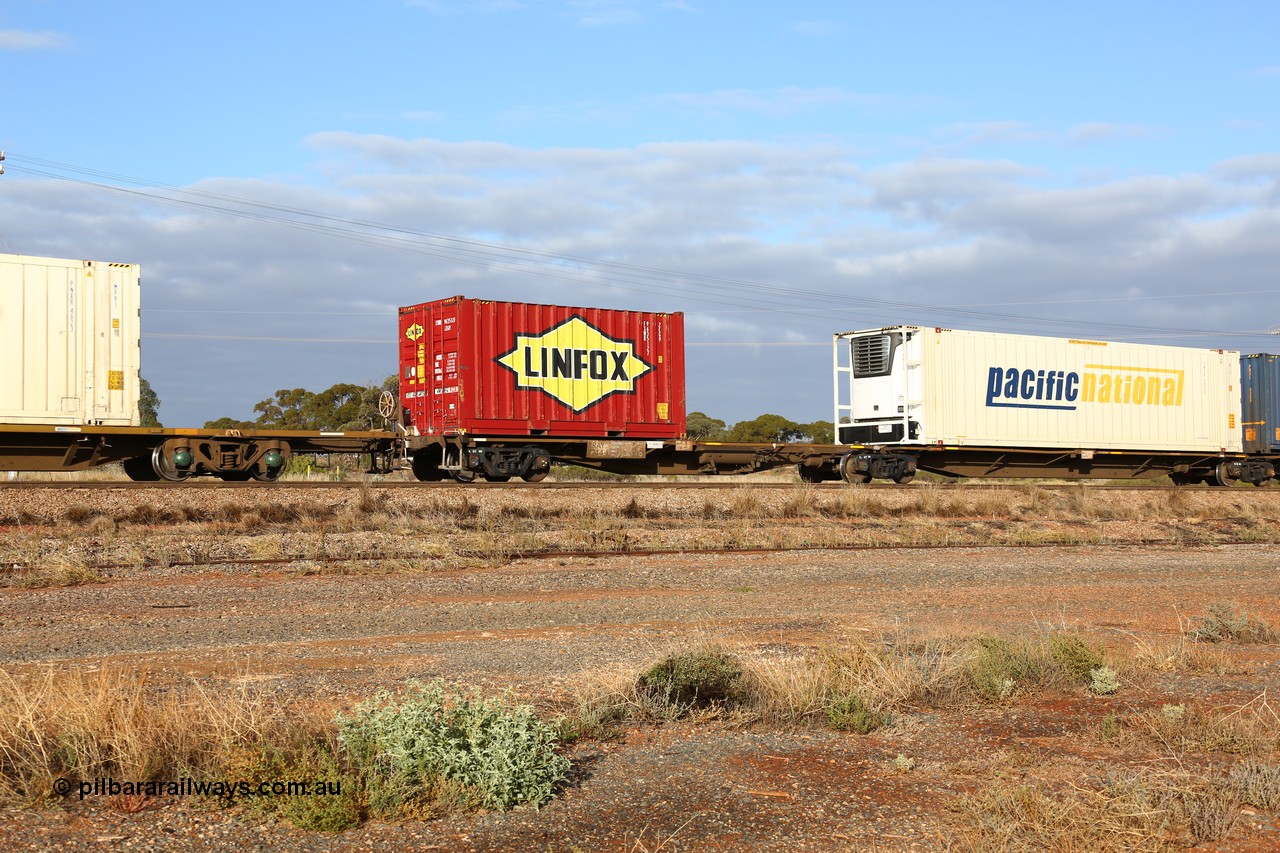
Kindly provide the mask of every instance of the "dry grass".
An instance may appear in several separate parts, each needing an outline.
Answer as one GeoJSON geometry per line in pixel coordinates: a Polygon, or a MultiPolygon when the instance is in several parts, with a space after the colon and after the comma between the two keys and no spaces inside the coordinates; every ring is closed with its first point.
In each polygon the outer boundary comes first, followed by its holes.
{"type": "Polygon", "coordinates": [[[1267,622],[1254,615],[1243,612],[1239,606],[1232,603],[1220,602],[1209,605],[1205,614],[1195,618],[1188,634],[1194,641],[1209,642],[1230,641],[1240,643],[1280,643],[1280,631],[1267,622]]]}
{"type": "Polygon", "coordinates": [[[15,676],[0,670],[0,798],[30,803],[50,799],[56,778],[91,779],[101,777],[145,781],[212,772],[224,767],[230,748],[292,742],[308,732],[306,716],[276,695],[248,685],[214,690],[195,680],[161,687],[146,674],[113,669],[68,674],[47,669],[34,673],[15,676]]]}
{"type": "Polygon", "coordinates": [[[961,798],[956,808],[964,823],[955,842],[955,849],[970,851],[1026,851],[1033,850],[1082,851],[1183,850],[1184,846],[1171,837],[1173,815],[1164,804],[1164,797],[1142,781],[1123,780],[1102,788],[1076,787],[1060,792],[1041,784],[1005,781],[986,786],[980,793],[961,798]]]}
{"type": "MultiPolygon", "coordinates": [[[[322,496],[288,494],[286,501],[260,497],[248,503],[175,491],[175,499],[158,502],[153,497],[74,495],[71,503],[9,508],[8,522],[32,533],[0,541],[0,565],[26,567],[23,574],[9,573],[0,583],[79,584],[92,578],[72,571],[30,572],[42,560],[61,557],[92,572],[117,567],[166,567],[203,558],[291,556],[321,561],[338,555],[308,543],[344,534],[376,536],[382,558],[407,559],[421,546],[496,565],[530,551],[555,550],[725,549],[990,545],[1103,544],[1141,540],[1179,544],[1280,541],[1280,511],[1248,492],[1225,500],[1189,491],[1121,494],[1084,486],[1017,485],[971,489],[928,484],[890,491],[797,484],[790,489],[765,491],[747,486],[699,497],[691,507],[686,492],[605,493],[577,503],[556,492],[387,491],[365,481],[347,493],[322,496]],[[278,544],[283,532],[289,545],[284,552],[278,544]]],[[[367,547],[352,547],[352,560],[374,556],[367,547]]]]}
{"type": "Polygon", "coordinates": [[[763,721],[774,724],[788,724],[804,720],[821,720],[826,708],[841,698],[856,695],[872,710],[883,711],[905,707],[908,703],[940,698],[959,677],[963,669],[963,661],[954,648],[938,643],[888,645],[873,643],[861,637],[855,636],[807,652],[798,659],[754,656],[747,659],[755,712],[763,721]]]}
{"type": "Polygon", "coordinates": [[[1139,637],[1132,637],[1132,646],[1127,655],[1125,663],[1132,669],[1151,672],[1188,674],[1195,673],[1224,674],[1232,672],[1235,666],[1230,657],[1221,649],[1194,642],[1188,639],[1184,631],[1171,641],[1154,641],[1139,637]]]}
{"type": "Polygon", "coordinates": [[[1226,784],[1241,803],[1275,813],[1280,813],[1280,764],[1259,762],[1254,760],[1247,760],[1231,768],[1226,784]]]}
{"type": "Polygon", "coordinates": [[[1169,755],[1180,756],[1191,753],[1257,757],[1271,756],[1280,750],[1280,716],[1263,693],[1243,706],[1207,708],[1197,704],[1169,704],[1130,715],[1123,720],[1126,728],[1159,744],[1169,755]]]}
{"type": "Polygon", "coordinates": [[[955,845],[960,850],[987,851],[1051,850],[1056,851],[1158,851],[1187,849],[1188,842],[1199,844],[1213,843],[1225,838],[1239,818],[1239,796],[1219,779],[1185,773],[1144,770],[1120,772],[1099,783],[1058,787],[1035,781],[999,781],[976,794],[961,797],[956,809],[965,821],[955,845]]]}
{"type": "Polygon", "coordinates": [[[0,569],[0,587],[9,587],[30,589],[56,587],[76,586],[100,582],[105,578],[81,556],[63,553],[31,555],[0,569]]]}
{"type": "MultiPolygon", "coordinates": [[[[958,797],[951,809],[960,819],[952,850],[1178,850],[1193,844],[1214,844],[1231,835],[1245,805],[1274,812],[1280,807],[1280,717],[1264,692],[1245,705],[1212,707],[1190,704],[1099,715],[1101,739],[1111,749],[1144,756],[1138,769],[1120,769],[1107,758],[1085,773],[1072,764],[1072,784],[1053,771],[1053,757],[1035,749],[1008,757],[976,758],[964,773],[975,777],[977,793],[958,797]]],[[[979,704],[1017,705],[1047,690],[1085,695],[1107,658],[1101,646],[1071,631],[1043,629],[1013,637],[871,637],[856,633],[808,649],[748,651],[712,637],[697,637],[680,652],[659,652],[669,662],[675,655],[728,657],[742,675],[736,700],[708,710],[693,718],[774,727],[812,724],[860,734],[920,714],[965,710],[979,704]]],[[[670,719],[670,709],[639,688],[636,671],[620,671],[582,685],[575,712],[562,725],[575,736],[608,737],[622,724],[670,719]]],[[[1144,645],[1123,660],[1127,674],[1196,674],[1217,666],[1221,651],[1180,637],[1171,649],[1144,645]]],[[[894,773],[914,772],[917,760],[901,755],[890,767],[894,773]]]]}
{"type": "MultiPolygon", "coordinates": [[[[382,694],[344,716],[301,705],[249,682],[211,686],[191,678],[168,684],[151,680],[147,674],[114,669],[72,674],[48,669],[18,677],[0,670],[0,803],[40,804],[84,793],[97,779],[162,791],[185,778],[214,805],[277,813],[301,828],[336,832],[354,825],[371,812],[390,819],[434,817],[454,810],[505,809],[529,800],[536,805],[547,797],[569,763],[558,754],[553,730],[526,707],[484,698],[476,691],[446,693],[444,687],[425,686],[398,707],[385,706],[391,694],[382,694]],[[391,743],[417,750],[434,769],[430,779],[413,773],[388,776],[388,765],[402,758],[391,743]],[[259,785],[299,782],[325,786],[324,794],[257,796],[259,785]],[[400,781],[413,788],[413,797],[401,797],[400,781]],[[538,799],[528,793],[536,781],[538,799]]],[[[108,807],[128,814],[146,807],[150,795],[128,790],[115,794],[98,792],[108,807]]]]}
{"type": "MultiPolygon", "coordinates": [[[[1007,703],[1023,695],[1048,688],[1082,690],[1105,660],[1102,651],[1074,634],[1040,632],[1030,637],[1006,639],[987,636],[916,641],[898,637],[875,641],[856,634],[788,656],[731,652],[727,643],[707,638],[659,653],[660,661],[728,659],[741,671],[741,683],[732,702],[720,702],[716,712],[729,713],[740,721],[771,725],[828,724],[840,729],[835,720],[853,713],[884,717],[913,708],[935,708],[1007,703]]],[[[621,671],[594,683],[577,698],[578,728],[598,733],[609,724],[625,720],[670,719],[670,710],[642,687],[647,675],[621,671]]]]}

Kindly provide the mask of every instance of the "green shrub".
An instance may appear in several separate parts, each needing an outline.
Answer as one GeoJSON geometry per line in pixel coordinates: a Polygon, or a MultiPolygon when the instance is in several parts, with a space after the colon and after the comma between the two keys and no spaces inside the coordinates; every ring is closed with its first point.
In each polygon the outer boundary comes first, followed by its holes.
{"type": "Polygon", "coordinates": [[[1119,685],[1117,673],[1109,667],[1103,666],[1093,670],[1089,674],[1090,681],[1089,688],[1091,692],[1097,695],[1111,695],[1117,692],[1119,685]]]}
{"type": "Polygon", "coordinates": [[[850,731],[862,734],[867,734],[886,724],[889,718],[885,715],[870,708],[858,694],[848,694],[838,698],[826,705],[825,710],[831,726],[839,731],[850,731]]]}
{"type": "Polygon", "coordinates": [[[1267,623],[1257,618],[1241,612],[1234,604],[1218,603],[1210,606],[1206,614],[1196,618],[1195,622],[1189,633],[1192,640],[1206,642],[1233,641],[1243,643],[1265,643],[1280,642],[1280,632],[1267,623]]]}
{"type": "Polygon", "coordinates": [[[326,744],[304,754],[289,768],[290,772],[281,778],[309,781],[325,781],[330,792],[326,795],[296,795],[279,797],[278,807],[279,814],[300,829],[327,832],[340,832],[361,823],[360,792],[359,780],[343,772],[338,758],[326,744]]]}
{"type": "Polygon", "coordinates": [[[973,641],[974,652],[966,667],[966,677],[973,692],[983,701],[1000,702],[1007,700],[1026,687],[1038,681],[1043,671],[1043,663],[1027,643],[1015,644],[1003,639],[994,637],[983,637],[973,641]]]}
{"type": "Polygon", "coordinates": [[[338,832],[359,824],[362,818],[360,805],[361,789],[360,780],[345,771],[328,737],[296,731],[286,738],[252,743],[225,745],[220,768],[210,781],[228,777],[259,781],[284,780],[315,785],[322,782],[330,793],[262,795],[238,798],[233,801],[258,813],[274,813],[304,830],[338,832]]]}
{"type": "Polygon", "coordinates": [[[506,699],[486,700],[475,691],[447,691],[440,682],[424,683],[413,681],[399,701],[386,691],[337,719],[339,744],[364,780],[371,811],[383,816],[424,815],[435,809],[480,807],[501,810],[524,804],[539,805],[550,797],[556,784],[565,778],[570,762],[557,752],[554,728],[537,717],[530,706],[510,704],[506,699]]]}
{"type": "Polygon", "coordinates": [[[733,656],[717,651],[700,650],[675,654],[652,666],[641,675],[637,687],[642,694],[674,709],[679,713],[695,708],[736,705],[744,699],[745,689],[742,667],[733,656]]]}
{"type": "Polygon", "coordinates": [[[1104,657],[1100,649],[1090,645],[1082,638],[1076,635],[1054,635],[1049,638],[1049,650],[1054,663],[1068,681],[1075,684],[1089,684],[1092,672],[1103,667],[1104,657]]]}

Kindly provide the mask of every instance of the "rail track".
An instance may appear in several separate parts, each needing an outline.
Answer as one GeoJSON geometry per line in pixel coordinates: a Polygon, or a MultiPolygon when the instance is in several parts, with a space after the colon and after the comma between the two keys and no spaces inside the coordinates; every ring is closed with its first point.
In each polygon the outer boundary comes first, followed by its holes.
{"type": "MultiPolygon", "coordinates": [[[[763,482],[725,478],[713,482],[703,481],[592,481],[484,483],[424,482],[400,480],[285,481],[268,483],[254,482],[226,482],[215,479],[197,482],[137,482],[122,480],[0,480],[0,490],[46,490],[107,489],[132,491],[255,490],[265,492],[284,489],[321,491],[363,488],[395,490],[403,489],[456,491],[460,494],[489,490],[579,490],[590,489],[613,490],[720,490],[745,488],[771,490],[810,488],[826,492],[844,489],[871,490],[1006,490],[1011,488],[1032,486],[1048,489],[1082,489],[1113,491],[1166,491],[1212,488],[1207,486],[1176,486],[1169,484],[1141,484],[1092,482],[1003,480],[998,482],[967,480],[960,482],[918,482],[907,485],[890,483],[848,484],[837,482],[810,484],[795,482],[763,482]]],[[[1260,488],[1280,494],[1280,486],[1273,481],[1260,488]]],[[[1236,486],[1230,487],[1254,492],[1258,487],[1236,486]]]]}
{"type": "MultiPolygon", "coordinates": [[[[1055,541],[1040,543],[1010,542],[930,544],[800,544],[789,546],[757,547],[624,548],[579,550],[554,548],[533,550],[459,551],[453,556],[458,559],[500,560],[504,563],[526,560],[581,559],[591,560],[618,557],[762,556],[809,552],[927,551],[997,549],[1001,550],[1079,549],[1100,547],[1097,542],[1068,542],[1055,541]]],[[[265,567],[285,568],[297,565],[371,564],[421,559],[422,553],[360,553],[352,555],[285,556],[265,558],[217,558],[167,561],[167,567],[206,569],[222,567],[260,568],[265,567]]],[[[1125,543],[1126,547],[1165,548],[1186,545],[1183,540],[1154,537],[1125,543]]],[[[83,568],[95,572],[122,571],[138,567],[132,563],[84,563],[83,568]]],[[[432,570],[431,575],[444,575],[471,572],[472,568],[432,570]]],[[[20,574],[29,567],[13,565],[10,570],[20,574]]]]}

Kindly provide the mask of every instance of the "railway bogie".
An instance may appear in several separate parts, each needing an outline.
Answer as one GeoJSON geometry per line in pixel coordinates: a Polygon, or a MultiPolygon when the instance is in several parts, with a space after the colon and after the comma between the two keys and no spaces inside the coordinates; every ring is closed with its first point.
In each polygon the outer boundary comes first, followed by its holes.
{"type": "Polygon", "coordinates": [[[287,441],[276,438],[245,439],[234,435],[172,437],[156,445],[149,455],[126,460],[124,472],[134,480],[156,479],[179,482],[194,476],[216,476],[232,482],[252,479],[267,482],[276,480],[283,472],[292,451],[287,441]],[[144,463],[149,460],[149,471],[144,463]]]}

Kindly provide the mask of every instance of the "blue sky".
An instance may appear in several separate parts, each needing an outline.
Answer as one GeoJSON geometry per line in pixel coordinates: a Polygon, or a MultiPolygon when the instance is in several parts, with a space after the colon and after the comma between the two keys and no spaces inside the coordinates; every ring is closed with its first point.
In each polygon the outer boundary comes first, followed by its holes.
{"type": "Polygon", "coordinates": [[[458,2],[122,4],[12,0],[0,8],[0,146],[10,154],[0,184],[0,251],[142,263],[144,277],[144,373],[160,393],[165,424],[189,426],[223,415],[248,418],[253,404],[281,388],[376,380],[394,371],[394,307],[452,294],[688,312],[690,407],[732,421],[772,410],[801,421],[830,417],[829,333],[896,322],[1276,351],[1280,300],[1280,6],[1270,2],[1077,4],[952,3],[458,2]],[[241,198],[275,206],[271,217],[232,215],[241,198]],[[428,235],[489,241],[485,250],[428,235]]]}

